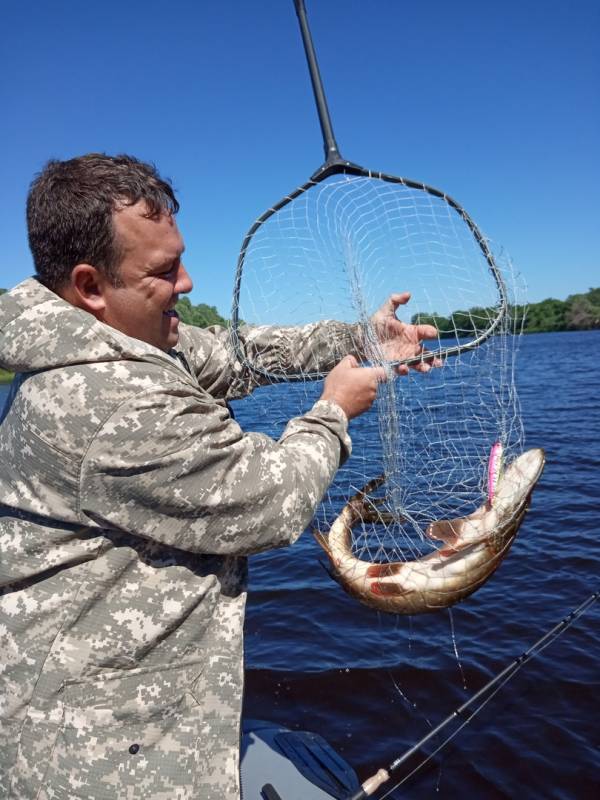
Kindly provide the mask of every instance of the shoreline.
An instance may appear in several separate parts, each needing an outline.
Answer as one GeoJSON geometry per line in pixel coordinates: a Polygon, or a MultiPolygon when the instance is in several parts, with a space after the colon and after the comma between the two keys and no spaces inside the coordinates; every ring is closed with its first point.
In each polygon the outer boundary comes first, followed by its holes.
{"type": "MultiPolygon", "coordinates": [[[[520,335],[528,336],[528,335],[552,333],[573,333],[600,330],[600,328],[588,328],[586,329],[554,330],[538,331],[522,331],[520,335]]],[[[10,384],[14,378],[14,374],[10,372],[0,368],[0,386],[10,384]]],[[[440,339],[450,338],[441,336],[440,339]]]]}

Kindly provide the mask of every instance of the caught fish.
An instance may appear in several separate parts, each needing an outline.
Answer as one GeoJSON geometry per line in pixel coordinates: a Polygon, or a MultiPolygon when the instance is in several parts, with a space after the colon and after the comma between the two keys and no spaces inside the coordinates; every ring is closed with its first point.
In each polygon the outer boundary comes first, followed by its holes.
{"type": "Polygon", "coordinates": [[[544,450],[534,448],[524,453],[503,469],[493,492],[493,503],[489,500],[468,516],[434,522],[426,529],[426,536],[442,543],[442,547],[414,561],[377,564],[357,558],[352,553],[352,527],[361,521],[387,521],[386,516],[377,511],[377,501],[368,496],[385,482],[382,476],[371,481],[346,504],[326,535],[315,531],[315,537],[329,557],[335,577],[347,592],[372,608],[395,614],[421,614],[451,606],[473,593],[491,576],[507,553],[517,533],[528,507],[531,494],[542,472],[545,460],[544,450]]]}

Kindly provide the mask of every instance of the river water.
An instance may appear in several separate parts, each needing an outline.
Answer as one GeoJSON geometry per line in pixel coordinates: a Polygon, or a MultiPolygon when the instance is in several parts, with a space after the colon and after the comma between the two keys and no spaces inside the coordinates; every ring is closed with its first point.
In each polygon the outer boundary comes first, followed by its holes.
{"type": "MultiPolygon", "coordinates": [[[[345,595],[323,570],[318,545],[306,533],[294,547],[252,557],[246,636],[245,714],[320,733],[354,766],[362,780],[402,753],[600,586],[600,374],[598,370],[600,332],[576,332],[524,336],[517,362],[517,384],[521,400],[527,447],[541,446],[546,450],[547,464],[530,511],[507,558],[490,582],[452,611],[454,638],[448,611],[411,619],[378,614],[345,595]]],[[[541,654],[528,663],[430,763],[389,796],[396,798],[548,798],[585,800],[600,797],[600,601],[541,654]]],[[[252,400],[235,403],[235,413],[242,426],[254,427],[252,400]]],[[[353,429],[355,448],[361,446],[359,422],[353,429]]],[[[0,401],[8,390],[0,386],[0,401]]]]}
{"type": "MultiPolygon", "coordinates": [[[[509,554],[489,583],[452,611],[460,667],[456,657],[448,611],[411,619],[388,616],[363,607],[334,584],[321,566],[322,551],[306,533],[293,548],[252,557],[246,643],[247,660],[246,713],[322,733],[365,778],[406,750],[590,594],[600,589],[600,374],[597,367],[600,332],[574,332],[523,336],[517,363],[517,384],[522,406],[527,447],[544,447],[548,461],[529,513],[509,554]]],[[[406,782],[393,796],[408,798],[599,798],[600,790],[600,608],[600,601],[541,655],[528,663],[425,769],[406,782]]],[[[252,400],[234,404],[239,422],[252,426],[252,400]]],[[[355,449],[361,448],[361,420],[352,422],[355,449]]]]}

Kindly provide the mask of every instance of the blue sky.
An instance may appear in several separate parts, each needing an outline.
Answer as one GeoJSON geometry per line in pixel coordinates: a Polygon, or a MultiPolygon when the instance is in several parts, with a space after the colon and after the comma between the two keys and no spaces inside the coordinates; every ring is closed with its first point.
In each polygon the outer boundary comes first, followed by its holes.
{"type": "MultiPolygon", "coordinates": [[[[174,182],[181,203],[180,224],[187,245],[186,264],[195,284],[191,301],[209,303],[228,316],[235,261],[245,231],[263,210],[307,178],[322,162],[322,144],[292,0],[173,2],[38,3],[25,0],[4,5],[0,48],[3,172],[0,188],[2,253],[0,286],[8,287],[32,273],[24,222],[25,196],[31,178],[49,157],[68,158],[88,151],[127,152],[152,161],[174,182]]],[[[600,5],[595,1],[511,0],[501,3],[381,0],[306,0],[338,142],[344,156],[365,166],[428,182],[458,199],[492,240],[503,245],[528,283],[528,300],[559,297],[600,285],[599,51],[600,5]]]]}

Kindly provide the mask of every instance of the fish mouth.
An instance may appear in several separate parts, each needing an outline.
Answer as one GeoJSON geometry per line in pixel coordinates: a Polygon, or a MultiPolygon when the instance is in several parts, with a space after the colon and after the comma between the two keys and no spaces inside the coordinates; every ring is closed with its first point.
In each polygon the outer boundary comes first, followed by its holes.
{"type": "Polygon", "coordinates": [[[174,318],[179,319],[179,315],[175,308],[173,308],[167,310],[163,312],[163,315],[168,317],[170,318],[174,318]]]}

